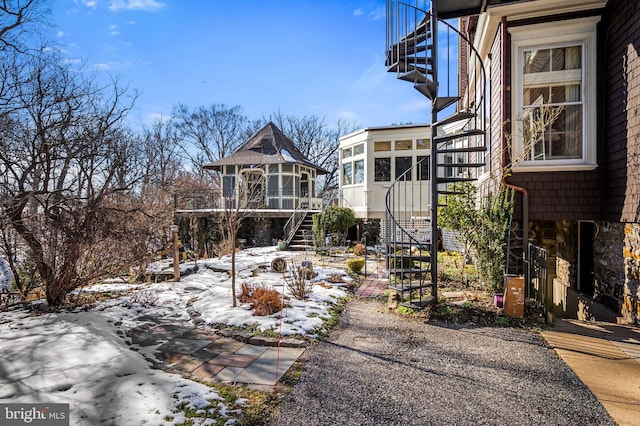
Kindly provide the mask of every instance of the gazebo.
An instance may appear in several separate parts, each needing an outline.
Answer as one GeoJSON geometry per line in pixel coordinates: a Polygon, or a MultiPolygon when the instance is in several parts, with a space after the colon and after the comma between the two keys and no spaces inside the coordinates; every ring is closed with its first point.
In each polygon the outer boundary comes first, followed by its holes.
{"type": "Polygon", "coordinates": [[[269,123],[239,147],[235,152],[228,156],[205,166],[205,168],[219,171],[221,180],[222,197],[227,198],[239,193],[237,185],[245,185],[252,190],[248,191],[253,195],[250,205],[254,209],[279,211],[286,215],[290,215],[292,211],[302,207],[320,211],[322,204],[321,198],[316,198],[316,177],[328,172],[313,164],[302,154],[291,140],[273,123],[269,123]]]}

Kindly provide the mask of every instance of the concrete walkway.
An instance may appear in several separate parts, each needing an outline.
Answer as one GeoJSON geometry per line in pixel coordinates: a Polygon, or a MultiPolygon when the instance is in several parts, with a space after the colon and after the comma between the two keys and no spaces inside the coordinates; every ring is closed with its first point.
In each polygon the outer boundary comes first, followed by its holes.
{"type": "Polygon", "coordinates": [[[594,394],[617,423],[621,426],[640,425],[640,328],[601,322],[595,323],[588,323],[575,320],[558,320],[553,328],[541,333],[546,341],[594,394]]]}

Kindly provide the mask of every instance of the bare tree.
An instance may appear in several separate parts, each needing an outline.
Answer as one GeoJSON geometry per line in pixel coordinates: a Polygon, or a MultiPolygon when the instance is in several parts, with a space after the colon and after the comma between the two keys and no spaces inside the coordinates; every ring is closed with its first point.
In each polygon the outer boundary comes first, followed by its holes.
{"type": "Polygon", "coordinates": [[[146,183],[151,184],[169,190],[175,183],[183,168],[183,153],[180,147],[177,132],[171,120],[159,118],[155,120],[152,124],[143,128],[143,144],[144,156],[146,159],[146,183]]]}
{"type": "Polygon", "coordinates": [[[172,118],[180,138],[187,144],[183,147],[186,155],[192,160],[195,170],[201,173],[204,169],[204,165],[225,157],[233,152],[245,139],[247,130],[248,120],[242,113],[242,108],[238,106],[229,107],[223,104],[213,104],[208,107],[200,106],[192,110],[184,104],[178,104],[173,107],[172,118]]]}
{"type": "Polygon", "coordinates": [[[113,85],[100,87],[91,79],[65,68],[59,56],[51,50],[44,50],[28,60],[23,68],[3,69],[2,81],[10,89],[12,102],[0,108],[0,123],[4,124],[0,137],[0,191],[2,195],[1,213],[25,242],[32,255],[40,276],[46,287],[46,297],[49,304],[55,306],[64,303],[66,294],[101,277],[112,273],[123,265],[126,250],[121,250],[114,258],[112,248],[127,241],[131,234],[129,218],[140,212],[134,192],[143,174],[137,140],[123,124],[135,98],[113,81],[113,85]]]}
{"type": "Polygon", "coordinates": [[[252,178],[253,173],[249,173],[240,176],[239,182],[235,182],[235,176],[224,176],[228,179],[234,178],[232,183],[223,186],[225,189],[223,193],[223,207],[222,218],[223,246],[230,247],[231,253],[231,271],[233,307],[237,306],[236,289],[236,264],[235,260],[236,252],[235,247],[238,233],[245,219],[250,216],[263,198],[263,187],[255,182],[252,178]]]}
{"type": "Polygon", "coordinates": [[[10,50],[24,53],[26,51],[25,42],[25,37],[38,27],[36,24],[42,24],[44,21],[44,17],[48,11],[45,7],[46,1],[40,0],[2,0],[0,3],[0,51],[5,51],[10,50]]]}

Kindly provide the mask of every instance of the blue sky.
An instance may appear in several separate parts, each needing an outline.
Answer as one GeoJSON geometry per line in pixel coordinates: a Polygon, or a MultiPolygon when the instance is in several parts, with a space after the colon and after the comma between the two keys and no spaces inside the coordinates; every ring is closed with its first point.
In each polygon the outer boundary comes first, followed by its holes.
{"type": "Polygon", "coordinates": [[[52,35],[71,59],[84,61],[85,67],[111,73],[141,92],[131,117],[133,124],[148,123],[159,115],[168,116],[174,104],[183,103],[191,107],[221,103],[229,106],[240,105],[248,118],[260,118],[278,110],[287,115],[316,115],[325,118],[329,125],[344,117],[365,127],[388,125],[394,123],[425,123],[429,117],[428,101],[407,83],[398,80],[384,67],[385,32],[384,1],[316,0],[51,0],[52,35]]]}

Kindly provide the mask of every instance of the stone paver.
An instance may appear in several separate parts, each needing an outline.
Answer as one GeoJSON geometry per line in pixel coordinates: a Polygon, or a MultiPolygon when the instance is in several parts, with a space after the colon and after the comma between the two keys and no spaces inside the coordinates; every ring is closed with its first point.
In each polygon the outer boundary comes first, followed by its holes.
{"type": "Polygon", "coordinates": [[[245,368],[247,367],[258,358],[257,356],[237,354],[222,353],[209,361],[209,363],[218,365],[236,367],[245,368]]]}
{"type": "Polygon", "coordinates": [[[245,383],[269,385],[275,384],[305,350],[302,348],[269,348],[234,379],[239,383],[245,383]],[[276,372],[275,366],[278,367],[276,372]]]}
{"type": "Polygon", "coordinates": [[[359,297],[374,298],[378,297],[384,294],[388,287],[388,280],[375,277],[373,276],[369,278],[356,290],[355,295],[359,297]]]}
{"type": "Polygon", "coordinates": [[[187,373],[191,372],[197,368],[202,365],[202,361],[197,360],[188,356],[186,356],[177,363],[172,366],[171,365],[172,369],[182,372],[187,373]]]}
{"type": "Polygon", "coordinates": [[[196,377],[204,379],[211,379],[218,374],[221,370],[226,367],[222,365],[213,364],[209,362],[205,362],[197,368],[193,370],[191,374],[196,377]]]}
{"type": "MultiPolygon", "coordinates": [[[[213,379],[217,382],[228,383],[236,383],[236,379],[245,369],[238,367],[224,367],[219,373],[215,375],[213,379]]],[[[254,384],[259,384],[258,382],[254,384]]]]}
{"type": "Polygon", "coordinates": [[[244,344],[231,338],[220,338],[206,346],[207,350],[217,355],[221,353],[233,353],[235,352],[244,346],[244,344]]]}
{"type": "Polygon", "coordinates": [[[210,340],[186,339],[179,338],[175,338],[160,346],[159,351],[163,353],[169,353],[190,354],[206,347],[210,344],[210,340]]]}

